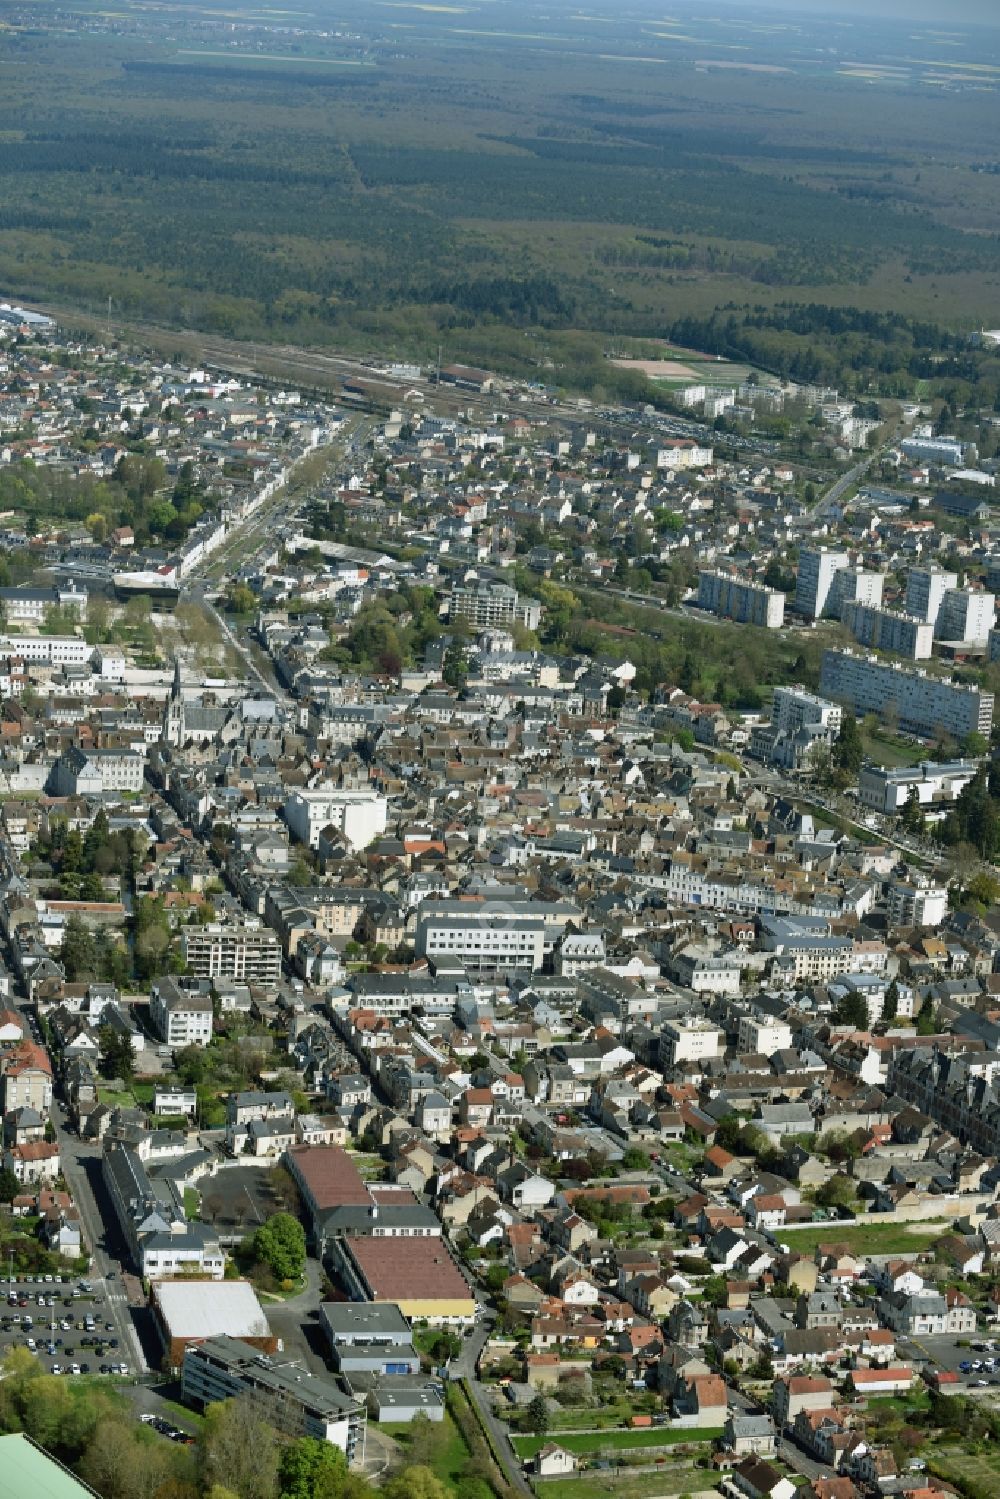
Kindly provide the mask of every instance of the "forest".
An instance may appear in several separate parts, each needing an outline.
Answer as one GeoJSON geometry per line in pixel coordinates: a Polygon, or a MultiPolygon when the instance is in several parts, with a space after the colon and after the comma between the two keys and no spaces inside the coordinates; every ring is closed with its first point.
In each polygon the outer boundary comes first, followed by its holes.
{"type": "MultiPolygon", "coordinates": [[[[547,382],[625,392],[624,378],[605,361],[608,344],[668,336],[803,378],[845,377],[858,390],[872,372],[890,391],[938,378],[937,328],[958,338],[992,314],[1000,298],[998,131],[993,82],[942,90],[933,38],[901,38],[878,21],[859,22],[830,49],[819,26],[808,42],[758,27],[754,18],[688,8],[686,35],[641,5],[596,7],[471,0],[460,25],[449,7],[413,7],[401,29],[385,9],[345,0],[340,32],[306,4],[294,37],[256,15],[235,28],[216,0],[197,13],[165,4],[118,25],[86,0],[73,0],[64,11],[11,7],[1,55],[9,64],[0,109],[0,282],[6,294],[103,312],[109,296],[118,317],[244,337],[424,357],[463,358],[521,372],[541,369],[547,382]],[[874,58],[895,71],[893,87],[866,87],[850,74],[851,60],[874,58]],[[846,326],[803,327],[800,307],[847,313],[846,326]],[[851,327],[851,315],[890,321],[851,327]]],[[[948,64],[990,65],[990,40],[957,31],[948,64]]],[[[965,357],[960,343],[942,352],[955,365],[965,357]]]]}

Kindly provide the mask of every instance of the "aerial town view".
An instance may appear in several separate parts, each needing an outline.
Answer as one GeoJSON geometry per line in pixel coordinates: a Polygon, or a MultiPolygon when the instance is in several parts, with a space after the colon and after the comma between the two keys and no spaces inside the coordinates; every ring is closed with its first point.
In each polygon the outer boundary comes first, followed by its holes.
{"type": "Polygon", "coordinates": [[[987,1499],[1000,1493],[1000,18],[991,0],[956,0],[945,19],[921,0],[688,0],[667,18],[651,0],[579,8],[567,0],[304,0],[301,11],[199,1],[6,0],[0,27],[0,1499],[987,1499]]]}

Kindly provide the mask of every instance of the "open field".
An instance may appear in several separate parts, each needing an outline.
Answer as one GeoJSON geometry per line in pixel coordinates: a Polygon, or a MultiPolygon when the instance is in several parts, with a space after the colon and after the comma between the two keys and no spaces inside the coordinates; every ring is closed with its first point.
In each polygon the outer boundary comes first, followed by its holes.
{"type": "MultiPolygon", "coordinates": [[[[648,1447],[661,1447],[682,1443],[714,1441],[721,1436],[721,1428],[685,1429],[664,1426],[645,1429],[605,1431],[601,1432],[564,1432],[558,1435],[559,1445],[578,1455],[591,1455],[601,1453],[623,1452],[648,1447]]],[[[511,1440],[515,1450],[521,1458],[532,1458],[550,1438],[540,1436],[515,1436],[511,1440]]]]}
{"type": "Polygon", "coordinates": [[[606,1495],[617,1499],[653,1499],[687,1493],[695,1499],[703,1495],[717,1495],[717,1491],[711,1486],[711,1470],[668,1466],[656,1471],[630,1475],[626,1470],[578,1473],[573,1478],[536,1480],[536,1490],[541,1499],[603,1499],[606,1495]]]}
{"type": "Polygon", "coordinates": [[[845,1246],[848,1252],[879,1256],[895,1254],[914,1253],[926,1248],[931,1241],[949,1231],[949,1220],[933,1220],[910,1223],[883,1223],[875,1216],[858,1225],[845,1224],[835,1221],[800,1230],[788,1229],[786,1240],[796,1253],[812,1254],[820,1243],[831,1243],[845,1246]]]}

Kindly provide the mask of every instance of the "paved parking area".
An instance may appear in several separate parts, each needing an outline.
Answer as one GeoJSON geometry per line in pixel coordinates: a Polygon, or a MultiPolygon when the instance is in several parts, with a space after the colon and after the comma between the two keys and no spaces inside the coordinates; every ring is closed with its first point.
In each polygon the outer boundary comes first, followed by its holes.
{"type": "Polygon", "coordinates": [[[917,1367],[934,1368],[956,1372],[964,1385],[980,1389],[985,1387],[979,1381],[986,1381],[986,1389],[994,1385],[1000,1390],[1000,1333],[980,1332],[960,1339],[947,1335],[922,1336],[911,1339],[901,1338],[897,1344],[897,1352],[917,1367]],[[989,1359],[996,1360],[997,1368],[962,1371],[961,1363],[983,1362],[989,1359]],[[973,1349],[972,1342],[980,1346],[973,1349]]]}
{"type": "Polygon", "coordinates": [[[132,1351],[122,1347],[104,1285],[71,1277],[19,1276],[12,1283],[6,1278],[0,1280],[0,1359],[15,1347],[27,1348],[37,1356],[46,1372],[136,1373],[132,1351]]]}
{"type": "Polygon", "coordinates": [[[225,1233],[251,1233],[270,1216],[283,1208],[284,1203],[274,1190],[270,1176],[274,1161],[255,1166],[224,1166],[212,1177],[205,1177],[199,1184],[201,1195],[201,1217],[218,1231],[225,1233]]]}

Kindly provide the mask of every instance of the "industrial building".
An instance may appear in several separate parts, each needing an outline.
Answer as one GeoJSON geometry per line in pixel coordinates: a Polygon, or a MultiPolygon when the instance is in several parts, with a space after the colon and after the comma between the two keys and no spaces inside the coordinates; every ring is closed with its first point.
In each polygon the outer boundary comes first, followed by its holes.
{"type": "Polygon", "coordinates": [[[336,1239],[332,1249],[332,1263],[339,1278],[351,1297],[357,1301],[392,1302],[411,1320],[423,1319],[432,1325],[468,1325],[475,1319],[476,1299],[442,1240],[434,1238],[377,1237],[371,1238],[336,1239]]]}
{"type": "Polygon", "coordinates": [[[210,1338],[222,1336],[239,1339],[261,1352],[272,1354],[278,1351],[279,1341],[272,1332],[252,1286],[246,1281],[199,1280],[185,1277],[179,1280],[155,1281],[150,1286],[150,1303],[155,1323],[171,1368],[180,1369],[187,1348],[210,1338]]]}

